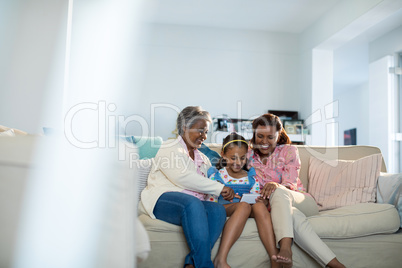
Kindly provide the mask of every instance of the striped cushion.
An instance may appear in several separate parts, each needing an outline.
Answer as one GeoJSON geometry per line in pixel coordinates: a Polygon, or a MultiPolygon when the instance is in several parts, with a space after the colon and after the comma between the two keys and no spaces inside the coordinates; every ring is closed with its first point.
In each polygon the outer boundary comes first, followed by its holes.
{"type": "Polygon", "coordinates": [[[319,207],[319,211],[352,205],[359,203],[375,202],[377,181],[380,173],[382,158],[382,154],[376,154],[353,161],[341,160],[321,160],[314,157],[310,157],[309,168],[309,187],[308,191],[315,199],[319,207]]]}
{"type": "Polygon", "coordinates": [[[143,189],[147,186],[147,182],[148,176],[150,172],[152,165],[152,160],[154,159],[139,159],[137,163],[138,171],[137,192],[138,196],[138,200],[140,200],[141,193],[143,189]]]}

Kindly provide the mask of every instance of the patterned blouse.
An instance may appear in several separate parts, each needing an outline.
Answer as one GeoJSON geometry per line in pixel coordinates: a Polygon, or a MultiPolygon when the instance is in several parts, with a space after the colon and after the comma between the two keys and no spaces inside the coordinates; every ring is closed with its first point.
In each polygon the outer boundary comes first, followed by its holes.
{"type": "MultiPolygon", "coordinates": [[[[226,186],[233,188],[236,188],[230,186],[241,185],[245,185],[250,184],[250,178],[254,181],[252,186],[249,189],[249,193],[260,193],[260,186],[258,181],[259,180],[255,178],[255,170],[252,168],[249,170],[247,176],[246,176],[242,178],[234,178],[230,176],[226,168],[225,167],[221,169],[218,171],[215,167],[211,167],[208,171],[209,178],[212,180],[217,181],[223,181],[226,186]]],[[[218,202],[219,196],[213,195],[207,195],[206,199],[207,201],[218,202]]],[[[239,199],[235,198],[234,197],[233,202],[239,202],[239,199]]],[[[228,202],[221,202],[224,203],[231,203],[227,201],[228,202]]]]}
{"type": "Polygon", "coordinates": [[[286,145],[277,145],[273,153],[269,156],[265,165],[262,162],[260,156],[251,149],[249,149],[247,156],[249,161],[248,164],[248,168],[253,167],[256,171],[257,177],[262,187],[268,182],[276,182],[290,189],[298,192],[307,193],[299,178],[299,171],[301,166],[297,147],[284,144],[286,145]]]}

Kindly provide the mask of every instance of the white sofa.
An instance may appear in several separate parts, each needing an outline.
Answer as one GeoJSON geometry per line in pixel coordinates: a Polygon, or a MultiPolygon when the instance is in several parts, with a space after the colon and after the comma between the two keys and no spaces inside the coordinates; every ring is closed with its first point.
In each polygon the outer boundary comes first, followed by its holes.
{"type": "MultiPolygon", "coordinates": [[[[12,137],[0,137],[0,268],[19,267],[75,267],[80,266],[101,268],[120,267],[135,267],[135,258],[145,258],[149,249],[149,242],[136,216],[137,198],[134,180],[136,170],[130,167],[128,157],[119,162],[117,148],[106,149],[98,148],[93,150],[73,148],[74,152],[70,156],[62,157],[63,161],[58,161],[61,143],[53,138],[29,135],[12,137]],[[87,166],[96,157],[101,158],[107,154],[107,167],[111,171],[99,176],[89,176],[94,173],[87,166]],[[76,156],[80,156],[81,166],[77,168],[76,156]],[[67,174],[68,180],[60,180],[62,174],[67,174]],[[84,176],[73,176],[78,172],[83,172],[84,176]]],[[[126,154],[131,152],[126,149],[126,154]]]]}
{"type": "MultiPolygon", "coordinates": [[[[400,217],[396,208],[393,204],[363,203],[321,212],[317,215],[308,218],[313,228],[323,240],[335,253],[340,261],[348,267],[400,267],[402,262],[402,232],[400,228],[400,217]]],[[[139,265],[140,268],[157,267],[182,267],[184,259],[189,250],[186,243],[181,227],[157,220],[153,220],[143,213],[139,218],[147,230],[151,243],[151,251],[147,260],[139,265]]],[[[259,238],[254,219],[249,219],[241,236],[230,251],[228,261],[232,268],[251,267],[249,268],[269,267],[269,258],[259,238]]],[[[308,168],[310,156],[325,155],[325,159],[334,159],[355,160],[369,155],[381,153],[378,148],[369,146],[321,147],[303,146],[299,145],[298,148],[302,164],[300,172],[300,178],[307,189],[308,187],[308,168]]],[[[319,264],[295,244],[292,246],[294,267],[319,267],[319,264]]],[[[148,168],[143,168],[140,172],[142,179],[147,177],[148,168]]],[[[216,144],[210,144],[209,148],[219,152],[221,147],[216,144]]],[[[213,257],[217,254],[219,239],[212,251],[213,257]]],[[[396,182],[396,187],[402,187],[402,179],[396,182]]],[[[381,172],[387,172],[383,161],[381,172]]]]}

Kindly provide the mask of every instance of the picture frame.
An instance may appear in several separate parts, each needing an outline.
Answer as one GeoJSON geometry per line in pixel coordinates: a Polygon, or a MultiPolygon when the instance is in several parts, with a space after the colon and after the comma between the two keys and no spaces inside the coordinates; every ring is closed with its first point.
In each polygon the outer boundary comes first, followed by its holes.
{"type": "Polygon", "coordinates": [[[296,133],[294,134],[303,134],[303,124],[296,124],[294,125],[293,125],[295,129],[295,131],[296,133]]]}
{"type": "Polygon", "coordinates": [[[285,130],[287,134],[296,134],[296,127],[295,129],[294,125],[287,125],[286,127],[285,125],[285,130]]]}
{"type": "Polygon", "coordinates": [[[286,127],[288,125],[303,125],[304,121],[300,119],[296,120],[283,120],[283,122],[282,122],[284,127],[286,127]]]}
{"type": "Polygon", "coordinates": [[[283,122],[283,126],[287,134],[303,134],[303,120],[299,119],[297,120],[284,120],[283,122]]]}

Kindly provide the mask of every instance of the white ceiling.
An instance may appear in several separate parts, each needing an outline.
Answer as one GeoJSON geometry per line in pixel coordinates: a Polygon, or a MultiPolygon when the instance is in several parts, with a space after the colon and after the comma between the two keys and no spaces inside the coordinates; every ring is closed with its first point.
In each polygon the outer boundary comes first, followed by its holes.
{"type": "Polygon", "coordinates": [[[212,27],[260,30],[275,32],[296,33],[301,33],[316,21],[341,0],[145,0],[144,4],[147,11],[145,17],[145,21],[150,23],[171,24],[212,27]]]}

